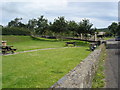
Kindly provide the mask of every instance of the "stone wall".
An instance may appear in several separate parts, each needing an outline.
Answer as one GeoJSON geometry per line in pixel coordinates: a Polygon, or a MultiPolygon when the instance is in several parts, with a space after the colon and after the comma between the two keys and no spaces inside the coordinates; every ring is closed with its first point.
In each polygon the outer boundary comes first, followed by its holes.
{"type": "Polygon", "coordinates": [[[99,57],[102,49],[100,48],[95,50],[89,55],[89,56],[78,65],[72,70],[57,82],[52,86],[50,87],[53,88],[91,88],[92,86],[92,81],[95,74],[96,69],[97,71],[97,66],[99,62],[99,57]]]}

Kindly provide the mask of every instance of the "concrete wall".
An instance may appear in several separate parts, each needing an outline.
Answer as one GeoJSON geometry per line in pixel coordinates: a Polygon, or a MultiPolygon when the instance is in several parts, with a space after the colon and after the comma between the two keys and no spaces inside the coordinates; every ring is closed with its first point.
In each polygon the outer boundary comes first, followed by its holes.
{"type": "Polygon", "coordinates": [[[101,49],[96,49],[98,50],[93,51],[89,56],[78,65],[66,75],[57,82],[52,86],[50,87],[53,88],[91,88],[92,86],[92,81],[95,74],[96,69],[97,71],[97,66],[99,62],[99,59],[98,59],[100,55],[101,51],[101,49]]]}

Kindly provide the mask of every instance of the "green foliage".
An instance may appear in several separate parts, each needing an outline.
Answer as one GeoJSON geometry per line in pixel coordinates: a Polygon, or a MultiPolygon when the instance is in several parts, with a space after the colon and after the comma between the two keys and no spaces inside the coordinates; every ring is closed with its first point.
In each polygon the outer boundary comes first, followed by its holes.
{"type": "Polygon", "coordinates": [[[114,37],[104,37],[104,40],[107,40],[114,39],[114,37]]]}
{"type": "Polygon", "coordinates": [[[104,71],[104,67],[105,69],[104,65],[106,58],[106,51],[105,46],[102,46],[102,52],[101,53],[99,62],[97,72],[96,70],[96,74],[92,82],[92,88],[103,88],[105,86],[105,82],[104,77],[105,79],[104,71]]]}
{"type": "Polygon", "coordinates": [[[9,22],[8,23],[8,27],[25,27],[27,26],[19,21],[23,19],[21,18],[15,18],[15,19],[9,22]]]}
{"type": "Polygon", "coordinates": [[[58,17],[58,19],[55,19],[51,27],[51,30],[56,33],[62,33],[66,31],[67,29],[67,23],[64,17],[58,17]]]}
{"type": "Polygon", "coordinates": [[[48,20],[43,18],[45,17],[44,16],[40,16],[42,17],[38,18],[37,25],[36,33],[39,34],[45,34],[45,33],[48,28],[48,20]]]}
{"type": "Polygon", "coordinates": [[[117,35],[120,36],[120,21],[118,24],[117,31],[117,35]]]}
{"type": "Polygon", "coordinates": [[[10,27],[4,27],[6,28],[2,28],[2,35],[30,35],[30,31],[26,28],[14,27],[8,28],[10,27]]]}
{"type": "Polygon", "coordinates": [[[75,36],[75,35],[77,31],[79,26],[78,25],[75,21],[69,21],[68,24],[67,28],[68,26],[68,30],[67,30],[69,34],[71,30],[73,36],[75,36]]]}
{"type": "Polygon", "coordinates": [[[83,20],[79,22],[79,28],[77,30],[78,35],[79,34],[83,33],[86,34],[91,33],[92,28],[91,30],[91,28],[93,24],[92,25],[88,19],[83,19],[83,20]]]}
{"type": "Polygon", "coordinates": [[[108,27],[108,28],[114,36],[118,33],[117,32],[118,24],[114,22],[109,26],[108,27]]]}
{"type": "Polygon", "coordinates": [[[3,28],[5,28],[4,32],[3,30],[3,35],[21,35],[19,31],[20,31],[21,28],[21,32],[23,32],[23,28],[25,31],[26,27],[29,31],[31,35],[46,35],[55,36],[55,35],[60,37],[62,36],[71,35],[69,36],[73,35],[71,36],[80,35],[81,33],[85,33],[82,35],[86,34],[86,36],[89,32],[89,34],[94,32],[93,28],[92,30],[91,28],[93,24],[92,25],[88,19],[84,19],[78,23],[77,23],[74,21],[70,21],[64,20],[66,19],[62,16],[63,17],[58,17],[56,20],[55,18],[53,23],[49,22],[51,23],[48,23],[48,20],[43,17],[45,16],[40,16],[39,18],[35,19],[33,19],[29,20],[27,24],[23,24],[20,20],[22,20],[22,18],[16,18],[8,23],[8,26],[3,28]],[[14,32],[14,28],[16,28],[16,31],[14,32]],[[6,31],[6,27],[8,30],[6,31]],[[18,34],[17,34],[17,30],[18,30],[18,34]],[[13,30],[9,29],[12,28],[13,30]],[[19,27],[20,29],[18,29],[19,27]]]}

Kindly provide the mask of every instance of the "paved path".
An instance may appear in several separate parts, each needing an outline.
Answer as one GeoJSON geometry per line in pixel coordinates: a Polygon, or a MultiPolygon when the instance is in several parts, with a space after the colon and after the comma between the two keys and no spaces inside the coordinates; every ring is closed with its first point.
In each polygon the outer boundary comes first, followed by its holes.
{"type": "Polygon", "coordinates": [[[107,59],[105,63],[105,68],[106,82],[106,86],[104,87],[109,88],[118,88],[118,65],[120,64],[120,60],[118,63],[118,59],[120,58],[120,41],[115,41],[114,39],[112,40],[107,41],[107,59]]]}

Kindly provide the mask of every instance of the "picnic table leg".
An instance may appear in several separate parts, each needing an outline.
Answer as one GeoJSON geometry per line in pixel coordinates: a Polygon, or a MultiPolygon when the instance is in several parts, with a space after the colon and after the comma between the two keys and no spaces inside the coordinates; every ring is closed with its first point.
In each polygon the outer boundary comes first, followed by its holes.
{"type": "Polygon", "coordinates": [[[75,47],[75,42],[74,45],[75,47]]]}
{"type": "Polygon", "coordinates": [[[68,46],[68,44],[65,45],[68,46]]]}
{"type": "Polygon", "coordinates": [[[6,54],[6,51],[2,51],[2,54],[6,54]]]}

